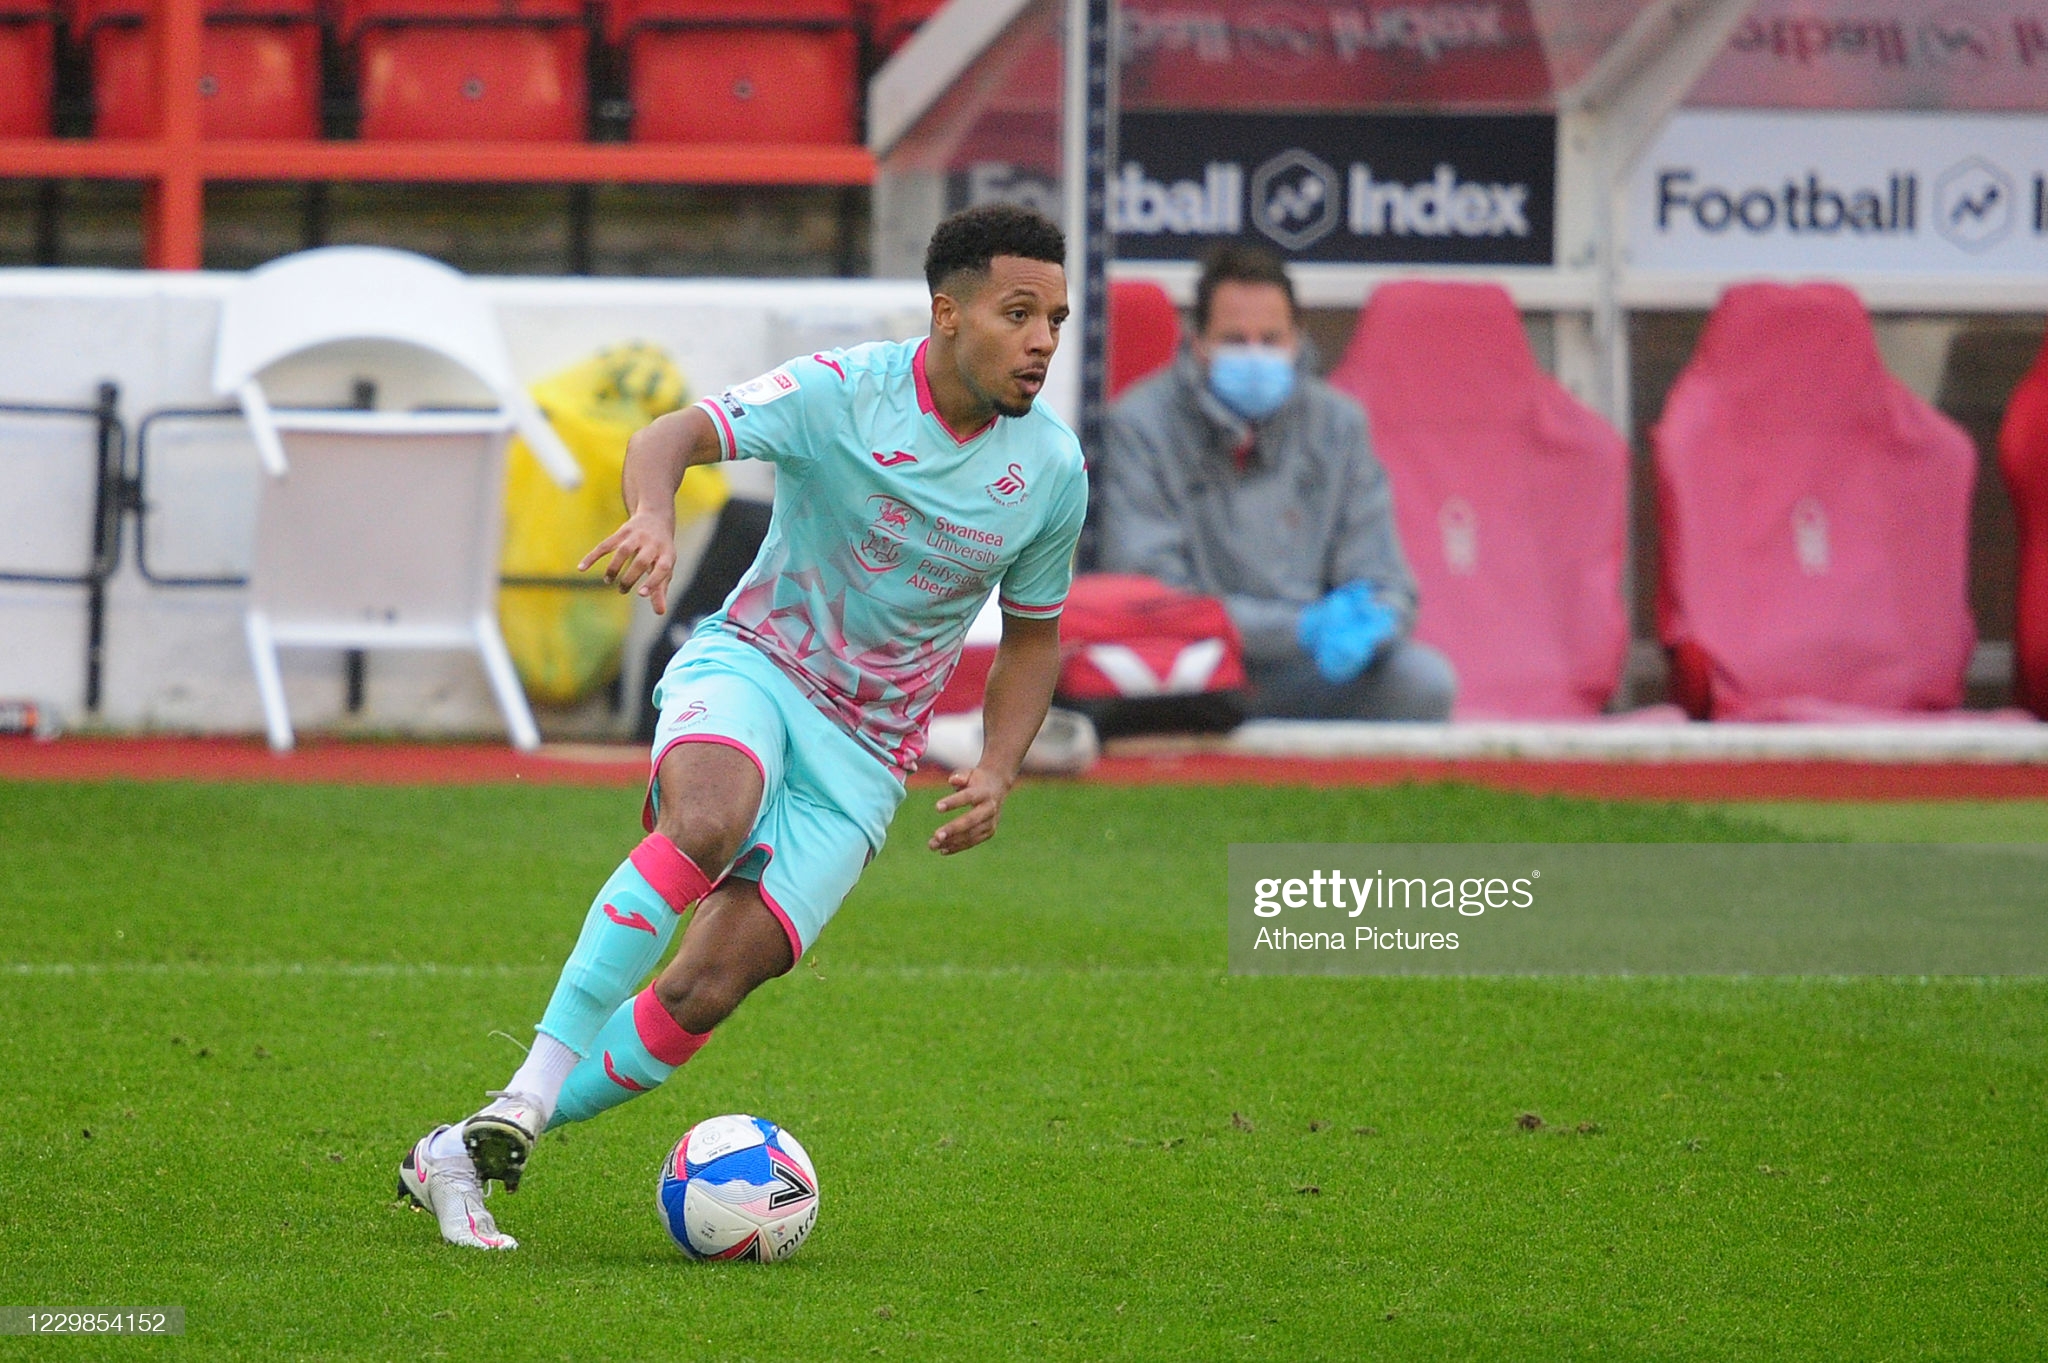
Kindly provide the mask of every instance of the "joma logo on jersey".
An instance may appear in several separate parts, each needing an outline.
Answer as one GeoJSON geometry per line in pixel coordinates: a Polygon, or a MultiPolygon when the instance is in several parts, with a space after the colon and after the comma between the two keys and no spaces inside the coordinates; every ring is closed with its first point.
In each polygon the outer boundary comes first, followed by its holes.
{"type": "Polygon", "coordinates": [[[1019,504],[1029,494],[1022,466],[1012,462],[1003,475],[984,487],[987,495],[998,504],[1007,506],[1019,504]]]}
{"type": "Polygon", "coordinates": [[[913,523],[922,523],[925,517],[906,503],[885,494],[875,494],[866,499],[873,512],[874,518],[853,550],[855,559],[867,571],[878,574],[887,572],[902,564],[904,545],[911,533],[913,523]]]}
{"type": "Polygon", "coordinates": [[[889,468],[916,462],[916,456],[908,451],[896,450],[887,453],[876,451],[872,452],[872,458],[880,467],[889,468]]]}

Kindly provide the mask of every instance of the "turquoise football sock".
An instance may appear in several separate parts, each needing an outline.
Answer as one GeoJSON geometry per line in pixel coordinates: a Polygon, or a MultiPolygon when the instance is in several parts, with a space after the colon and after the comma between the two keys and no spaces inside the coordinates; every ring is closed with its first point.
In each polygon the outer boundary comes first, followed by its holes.
{"type": "Polygon", "coordinates": [[[620,1005],[597,1036],[590,1053],[568,1076],[548,1125],[549,1129],[571,1122],[583,1121],[657,1087],[702,1047],[710,1035],[690,1033],[677,1024],[650,987],[620,1005]]]}
{"type": "Polygon", "coordinates": [[[697,865],[666,838],[656,833],[640,843],[606,883],[593,904],[537,1030],[556,1039],[581,1056],[588,1056],[594,1038],[620,1004],[646,979],[671,940],[682,912],[711,892],[711,882],[697,865]]]}

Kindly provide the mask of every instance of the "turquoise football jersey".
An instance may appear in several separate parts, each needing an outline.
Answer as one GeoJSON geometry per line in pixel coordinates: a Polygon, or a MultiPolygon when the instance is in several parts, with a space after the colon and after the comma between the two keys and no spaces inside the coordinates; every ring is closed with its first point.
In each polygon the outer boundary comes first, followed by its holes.
{"type": "Polygon", "coordinates": [[[778,465],[772,523],[757,559],[710,624],[753,646],[779,666],[818,708],[850,732],[900,778],[914,770],[924,748],[928,714],[957,663],[968,626],[995,588],[1003,611],[1032,618],[1057,617],[1071,584],[1075,548],[1086,510],[1087,484],[1081,449],[1071,430],[1041,403],[1023,418],[997,417],[977,432],[955,433],[938,414],[924,371],[925,341],[873,343],[801,358],[696,405],[711,415],[726,459],[759,458],[778,465]]]}

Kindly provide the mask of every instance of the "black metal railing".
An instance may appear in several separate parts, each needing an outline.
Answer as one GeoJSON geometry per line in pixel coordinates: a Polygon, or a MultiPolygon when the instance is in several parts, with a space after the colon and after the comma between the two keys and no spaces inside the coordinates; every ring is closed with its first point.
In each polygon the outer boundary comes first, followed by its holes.
{"type": "Polygon", "coordinates": [[[148,530],[149,523],[148,476],[151,434],[165,421],[241,419],[241,410],[237,405],[207,408],[167,408],[151,411],[137,426],[134,483],[136,490],[136,555],[138,572],[150,585],[168,588],[230,588],[247,586],[246,574],[189,575],[161,573],[150,561],[148,530]]]}
{"type": "Polygon", "coordinates": [[[64,573],[0,568],[0,583],[82,588],[87,592],[87,624],[85,706],[89,712],[99,708],[104,668],[105,642],[106,585],[118,567],[121,554],[121,516],[140,504],[136,486],[126,474],[126,432],[118,412],[119,388],[112,381],[99,383],[93,407],[22,403],[0,403],[0,416],[76,418],[95,423],[95,493],[90,532],[90,557],[84,572],[64,573]]]}

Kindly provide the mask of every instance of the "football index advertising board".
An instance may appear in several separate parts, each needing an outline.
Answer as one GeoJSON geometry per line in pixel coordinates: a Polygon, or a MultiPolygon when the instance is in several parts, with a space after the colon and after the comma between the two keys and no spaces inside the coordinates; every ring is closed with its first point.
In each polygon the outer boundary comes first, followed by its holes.
{"type": "Polygon", "coordinates": [[[1548,115],[1436,116],[1219,114],[1126,111],[1118,128],[1119,169],[1109,184],[1110,216],[1120,258],[1193,261],[1228,239],[1256,242],[1296,261],[1548,265],[1553,259],[1556,124],[1548,115]]]}
{"type": "Polygon", "coordinates": [[[1687,111],[1678,115],[1637,169],[1630,193],[1630,262],[1638,268],[1686,270],[2015,274],[2048,270],[2048,117],[2011,115],[1687,111]]]}

